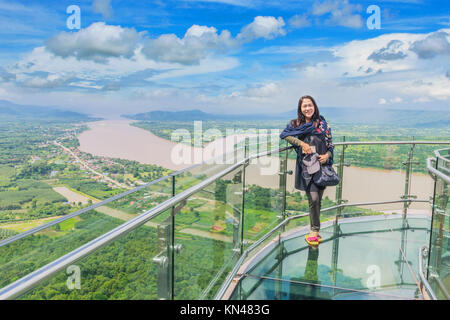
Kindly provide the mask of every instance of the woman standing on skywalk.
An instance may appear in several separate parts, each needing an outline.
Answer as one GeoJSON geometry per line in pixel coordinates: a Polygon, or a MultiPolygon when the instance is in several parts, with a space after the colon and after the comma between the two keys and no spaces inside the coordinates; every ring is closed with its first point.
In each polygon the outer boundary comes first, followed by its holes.
{"type": "Polygon", "coordinates": [[[290,121],[287,126],[280,135],[280,138],[284,139],[293,145],[297,153],[295,180],[295,188],[299,190],[305,191],[309,201],[310,231],[305,237],[307,243],[314,246],[318,245],[322,240],[319,234],[320,228],[320,213],[322,196],[326,187],[321,187],[315,184],[312,178],[314,174],[321,167],[318,163],[331,165],[333,162],[333,154],[334,146],[332,142],[331,128],[327,124],[325,118],[321,116],[315,100],[310,96],[307,95],[300,98],[297,111],[297,118],[290,121]]]}

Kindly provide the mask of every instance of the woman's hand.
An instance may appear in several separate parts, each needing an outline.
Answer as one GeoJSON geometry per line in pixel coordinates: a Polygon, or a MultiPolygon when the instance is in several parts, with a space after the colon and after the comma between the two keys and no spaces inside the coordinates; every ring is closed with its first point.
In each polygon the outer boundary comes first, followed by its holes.
{"type": "Polygon", "coordinates": [[[312,153],[312,150],[309,144],[302,142],[300,145],[303,151],[303,153],[310,154],[312,153]]]}
{"type": "Polygon", "coordinates": [[[319,161],[321,164],[325,164],[329,158],[329,154],[327,152],[326,154],[320,155],[319,156],[319,161]]]}

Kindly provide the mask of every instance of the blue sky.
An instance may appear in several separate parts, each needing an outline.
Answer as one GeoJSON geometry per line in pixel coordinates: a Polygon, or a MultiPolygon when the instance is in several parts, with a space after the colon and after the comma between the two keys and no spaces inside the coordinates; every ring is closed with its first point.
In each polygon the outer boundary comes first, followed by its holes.
{"type": "Polygon", "coordinates": [[[450,5],[448,1],[412,0],[392,1],[320,0],[292,1],[233,0],[129,1],[114,0],[64,1],[0,1],[0,99],[22,104],[49,105],[97,115],[109,116],[154,110],[175,110],[198,109],[213,113],[276,113],[295,109],[299,97],[306,94],[314,95],[320,106],[345,106],[365,108],[445,109],[450,105],[450,5]],[[66,22],[70,15],[65,12],[71,4],[80,7],[81,30],[69,30],[66,22]],[[366,9],[373,4],[380,8],[381,29],[369,29],[365,23],[371,15],[366,9]]]}

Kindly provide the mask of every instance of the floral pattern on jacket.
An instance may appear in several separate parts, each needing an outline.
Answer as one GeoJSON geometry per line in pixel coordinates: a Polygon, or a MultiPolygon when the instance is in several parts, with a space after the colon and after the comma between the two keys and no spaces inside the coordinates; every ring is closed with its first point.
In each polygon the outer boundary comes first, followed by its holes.
{"type": "Polygon", "coordinates": [[[324,122],[321,120],[317,129],[318,133],[323,133],[325,138],[325,142],[327,147],[327,151],[330,151],[332,154],[331,158],[333,155],[334,149],[334,145],[332,142],[331,127],[326,124],[324,127],[324,122]]]}

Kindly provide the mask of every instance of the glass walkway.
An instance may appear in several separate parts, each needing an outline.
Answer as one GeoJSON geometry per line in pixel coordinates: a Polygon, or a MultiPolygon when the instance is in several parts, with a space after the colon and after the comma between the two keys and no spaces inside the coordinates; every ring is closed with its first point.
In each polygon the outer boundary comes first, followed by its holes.
{"type": "Polygon", "coordinates": [[[417,253],[422,246],[427,245],[430,221],[427,217],[417,217],[409,218],[404,221],[401,217],[371,218],[344,219],[336,227],[332,225],[322,228],[321,233],[324,241],[317,247],[308,246],[304,241],[303,232],[297,232],[265,248],[258,257],[243,272],[241,280],[234,290],[231,299],[422,299],[423,295],[419,290],[417,253]]]}
{"type": "Polygon", "coordinates": [[[322,202],[321,217],[323,242],[316,248],[307,245],[303,237],[309,230],[309,216],[306,196],[294,190],[295,151],[286,144],[280,148],[262,150],[261,146],[247,142],[221,158],[227,160],[205,162],[174,173],[24,232],[13,234],[0,226],[0,299],[235,299],[352,299],[450,299],[449,252],[450,209],[448,203],[450,175],[450,141],[345,141],[335,142],[335,164],[342,181],[338,186],[327,189],[322,202]],[[357,150],[362,147],[371,148],[381,158],[383,170],[361,168],[362,164],[375,166],[370,159],[359,159],[357,150]]]}

